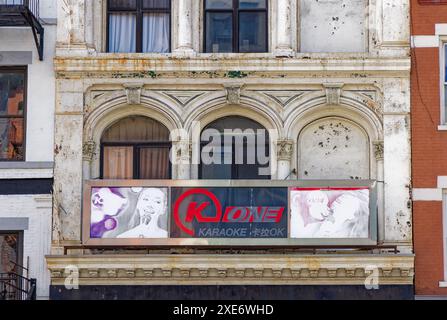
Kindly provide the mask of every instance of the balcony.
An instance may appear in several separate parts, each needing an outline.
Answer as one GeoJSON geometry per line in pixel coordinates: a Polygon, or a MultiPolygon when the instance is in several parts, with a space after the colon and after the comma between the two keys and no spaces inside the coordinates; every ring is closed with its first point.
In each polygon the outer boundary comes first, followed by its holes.
{"type": "Polygon", "coordinates": [[[44,29],[39,19],[39,0],[0,0],[0,27],[31,27],[38,52],[40,61],[43,61],[44,43],[44,29]]]}

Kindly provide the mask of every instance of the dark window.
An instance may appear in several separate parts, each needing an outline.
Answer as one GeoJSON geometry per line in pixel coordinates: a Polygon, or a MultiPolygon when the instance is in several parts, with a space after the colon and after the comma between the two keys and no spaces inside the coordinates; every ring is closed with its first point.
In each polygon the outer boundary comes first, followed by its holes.
{"type": "Polygon", "coordinates": [[[108,35],[107,42],[108,52],[121,53],[143,52],[166,53],[170,52],[171,24],[171,0],[108,0],[108,35]]]}
{"type": "Polygon", "coordinates": [[[267,52],[268,43],[267,38],[268,13],[267,12],[267,0],[205,0],[205,52],[211,53],[230,52],[236,52],[245,53],[250,52],[254,53],[259,52],[267,52]]]}
{"type": "Polygon", "coordinates": [[[0,161],[24,161],[25,122],[26,90],[26,68],[15,69],[7,68],[0,68],[0,161]]]}
{"type": "Polygon", "coordinates": [[[9,232],[4,232],[0,231],[0,274],[16,273],[20,273],[22,271],[18,268],[20,256],[20,252],[19,233],[9,232]]]}
{"type": "Polygon", "coordinates": [[[256,180],[265,180],[271,178],[270,174],[269,135],[267,130],[260,124],[250,119],[236,116],[231,116],[217,120],[206,127],[202,133],[201,164],[199,170],[199,175],[200,179],[213,180],[211,179],[256,180]]]}
{"type": "Polygon", "coordinates": [[[169,140],[169,130],[162,124],[152,119],[144,117],[137,116],[126,118],[111,126],[103,135],[101,143],[101,177],[105,179],[170,179],[171,175],[170,164],[170,152],[171,144],[169,140]]]}

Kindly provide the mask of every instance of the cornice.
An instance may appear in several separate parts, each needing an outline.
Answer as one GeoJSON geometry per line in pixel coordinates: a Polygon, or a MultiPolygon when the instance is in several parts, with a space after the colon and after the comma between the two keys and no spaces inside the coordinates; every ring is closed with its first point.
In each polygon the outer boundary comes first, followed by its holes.
{"type": "Polygon", "coordinates": [[[50,271],[53,285],[62,285],[68,275],[66,270],[73,271],[73,267],[78,268],[80,285],[146,285],[187,284],[191,285],[210,284],[219,284],[232,285],[243,284],[334,285],[346,284],[353,285],[364,285],[367,278],[376,270],[379,284],[384,285],[392,284],[397,285],[412,284],[414,272],[414,255],[391,255],[387,254],[367,255],[342,254],[326,255],[262,255],[256,254],[236,255],[126,255],[115,255],[48,256],[46,260],[50,271]]]}
{"type": "Polygon", "coordinates": [[[342,58],[338,57],[328,58],[301,58],[283,59],[248,57],[213,59],[198,58],[184,59],[178,59],[171,57],[159,57],[155,58],[129,55],[130,56],[56,57],[54,61],[57,78],[142,78],[157,79],[165,77],[212,78],[225,78],[237,80],[249,77],[282,77],[289,76],[306,77],[331,74],[362,78],[372,76],[395,77],[408,77],[411,67],[411,61],[409,57],[395,58],[382,58],[358,57],[342,58]]]}

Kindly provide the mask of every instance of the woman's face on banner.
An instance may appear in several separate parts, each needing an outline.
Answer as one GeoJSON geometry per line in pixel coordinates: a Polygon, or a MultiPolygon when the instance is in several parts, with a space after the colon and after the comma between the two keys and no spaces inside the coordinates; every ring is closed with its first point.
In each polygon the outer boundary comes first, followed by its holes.
{"type": "Polygon", "coordinates": [[[306,204],[308,208],[310,214],[314,219],[319,220],[323,220],[330,215],[330,210],[328,206],[329,202],[328,196],[324,192],[320,191],[312,191],[307,194],[306,200],[306,204]]]}
{"type": "Polygon", "coordinates": [[[164,193],[160,190],[156,189],[147,189],[143,191],[143,192],[137,205],[137,208],[141,216],[146,216],[148,215],[152,217],[157,216],[162,214],[164,210],[164,205],[165,197],[164,193]]]}

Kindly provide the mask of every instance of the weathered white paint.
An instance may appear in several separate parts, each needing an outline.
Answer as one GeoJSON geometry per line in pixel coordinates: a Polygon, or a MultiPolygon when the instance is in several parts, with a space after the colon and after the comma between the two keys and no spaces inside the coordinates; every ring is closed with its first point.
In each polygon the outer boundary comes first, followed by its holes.
{"type": "Polygon", "coordinates": [[[362,52],[366,51],[367,25],[366,27],[368,3],[368,0],[301,0],[300,12],[301,26],[301,52],[362,52]]]}
{"type": "MultiPolygon", "coordinates": [[[[309,19],[310,28],[298,30],[299,18],[305,14],[298,0],[275,2],[269,7],[269,21],[270,49],[268,53],[254,54],[203,54],[200,49],[203,45],[203,33],[200,1],[192,1],[191,19],[186,23],[181,16],[185,11],[179,1],[173,1],[173,49],[181,42],[190,44],[195,53],[185,59],[174,54],[104,54],[105,27],[104,23],[104,1],[95,2],[93,15],[95,48],[87,55],[79,51],[83,44],[73,43],[65,29],[68,25],[60,24],[61,34],[67,34],[62,40],[69,44],[58,46],[55,67],[58,73],[57,90],[55,196],[65,213],[55,213],[61,223],[61,243],[80,243],[81,196],[84,179],[99,177],[99,152],[101,134],[111,123],[130,115],[143,115],[158,120],[171,130],[184,129],[188,136],[177,143],[182,151],[178,157],[185,159],[197,157],[198,147],[193,143],[189,154],[186,145],[195,140],[200,133],[193,130],[196,120],[203,126],[223,116],[236,115],[248,117],[277,132],[277,137],[271,141],[273,151],[278,140],[290,140],[294,146],[289,157],[282,157],[279,152],[272,152],[275,171],[272,177],[296,179],[291,173],[293,169],[301,170],[301,153],[307,153],[307,163],[337,163],[342,157],[323,162],[319,153],[300,144],[315,140],[308,128],[324,118],[343,119],[355,133],[348,147],[352,155],[347,161],[354,164],[341,168],[323,171],[319,178],[362,176],[381,181],[379,193],[379,235],[384,244],[398,244],[403,252],[411,252],[412,246],[410,189],[410,78],[408,4],[408,0],[371,0],[369,8],[361,1],[349,2],[354,10],[338,9],[336,0],[326,3],[332,10],[313,21],[331,23],[331,17],[349,17],[337,20],[342,26],[337,35],[342,42],[334,41],[328,26],[315,33],[309,19]],[[141,86],[140,105],[129,105],[124,86],[138,82],[141,86]],[[228,104],[227,88],[238,84],[240,89],[239,104],[228,104]],[[277,56],[277,48],[290,42],[291,51],[288,60],[277,56]],[[83,155],[83,144],[94,142],[94,154],[83,155]],[[306,52],[309,45],[314,45],[320,52],[312,53],[306,52]],[[192,34],[183,34],[191,24],[192,34]],[[312,138],[300,140],[306,133],[312,138]],[[385,152],[380,146],[383,141],[385,152]]],[[[187,163],[172,167],[175,179],[197,178],[197,165],[187,163]]],[[[312,9],[320,5],[310,1],[312,9]]],[[[332,148],[342,142],[337,140],[332,148]]],[[[76,3],[84,0],[72,0],[76,3]]]]}
{"type": "Polygon", "coordinates": [[[370,178],[370,152],[369,139],[363,130],[356,125],[347,121],[342,118],[330,118],[316,121],[305,128],[300,136],[298,153],[300,157],[298,172],[299,172],[299,179],[327,179],[338,180],[336,179],[366,180],[370,178]]]}

